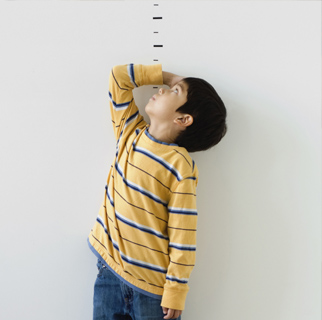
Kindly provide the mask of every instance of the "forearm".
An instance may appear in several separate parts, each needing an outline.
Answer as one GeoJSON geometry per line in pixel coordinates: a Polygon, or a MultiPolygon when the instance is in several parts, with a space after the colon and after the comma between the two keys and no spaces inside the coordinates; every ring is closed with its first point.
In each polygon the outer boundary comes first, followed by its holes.
{"type": "Polygon", "coordinates": [[[174,74],[170,72],[162,71],[163,80],[163,84],[164,84],[170,87],[170,88],[174,86],[175,84],[183,79],[184,79],[184,77],[174,74]]]}
{"type": "MultiPolygon", "coordinates": [[[[109,80],[109,91],[111,119],[113,123],[114,132],[117,140],[119,138],[121,133],[124,128],[127,118],[124,117],[131,116],[137,112],[138,110],[137,106],[133,98],[133,89],[145,85],[163,85],[162,72],[162,65],[160,64],[153,65],[131,64],[124,64],[122,65],[114,65],[110,73],[109,80]]],[[[131,124],[134,125],[135,121],[131,124]]]]}

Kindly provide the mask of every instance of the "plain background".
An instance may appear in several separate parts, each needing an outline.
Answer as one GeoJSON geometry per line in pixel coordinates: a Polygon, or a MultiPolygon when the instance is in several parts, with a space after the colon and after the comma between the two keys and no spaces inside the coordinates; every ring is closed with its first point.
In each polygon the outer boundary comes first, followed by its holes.
{"type": "MultiPolygon", "coordinates": [[[[93,287],[96,276],[96,259],[87,246],[87,237],[94,223],[104,196],[106,179],[115,150],[115,143],[110,120],[108,98],[108,75],[113,65],[130,63],[153,64],[158,58],[164,70],[182,75],[204,78],[214,86],[225,103],[228,111],[228,134],[219,145],[208,151],[191,154],[198,166],[200,175],[197,193],[199,215],[198,226],[197,264],[191,275],[190,287],[183,319],[250,320],[319,320],[321,315],[321,201],[321,110],[321,3],[317,1],[26,1],[8,1],[0,3],[0,100],[1,106],[0,129],[1,160],[0,164],[1,224],[0,318],[6,320],[44,320],[91,319],[93,287]],[[152,20],[153,15],[164,17],[161,21],[152,20]],[[163,48],[154,48],[153,44],[163,44],[163,48]]],[[[158,91],[149,85],[134,90],[136,102],[143,109],[149,98],[158,91]]]]}

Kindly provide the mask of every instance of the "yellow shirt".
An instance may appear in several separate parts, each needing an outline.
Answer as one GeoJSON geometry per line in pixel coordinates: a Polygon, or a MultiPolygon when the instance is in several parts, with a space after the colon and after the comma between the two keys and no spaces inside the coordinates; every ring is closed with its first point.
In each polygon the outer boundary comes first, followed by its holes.
{"type": "Polygon", "coordinates": [[[154,139],[148,132],[149,125],[145,122],[134,101],[132,90],[143,85],[163,85],[161,64],[149,65],[129,64],[114,66],[111,71],[109,81],[109,101],[113,126],[116,139],[116,154],[107,179],[104,198],[95,223],[89,235],[88,240],[91,249],[100,258],[123,280],[136,289],[148,295],[162,299],[161,305],[168,308],[183,310],[188,289],[188,281],[195,262],[197,216],[196,201],[196,189],[198,178],[198,169],[186,149],[175,144],[168,144],[154,139]]]}

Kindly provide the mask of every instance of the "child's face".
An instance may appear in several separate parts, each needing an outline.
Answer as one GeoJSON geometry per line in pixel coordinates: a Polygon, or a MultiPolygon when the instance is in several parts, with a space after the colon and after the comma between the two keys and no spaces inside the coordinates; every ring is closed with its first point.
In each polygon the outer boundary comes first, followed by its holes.
{"type": "Polygon", "coordinates": [[[156,123],[160,124],[168,122],[170,125],[181,114],[175,111],[184,104],[187,100],[187,91],[188,87],[182,80],[175,85],[169,89],[160,88],[159,92],[151,97],[148,103],[145,108],[145,110],[150,119],[151,123],[156,123]]]}

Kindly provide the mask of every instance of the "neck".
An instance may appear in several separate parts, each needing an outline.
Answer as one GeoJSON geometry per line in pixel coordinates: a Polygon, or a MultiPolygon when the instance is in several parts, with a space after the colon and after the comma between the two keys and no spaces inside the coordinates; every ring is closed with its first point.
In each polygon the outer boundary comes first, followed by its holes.
{"type": "Polygon", "coordinates": [[[153,125],[152,122],[148,130],[150,135],[157,140],[164,142],[169,144],[174,143],[177,136],[177,134],[170,129],[166,127],[153,125]]]}

